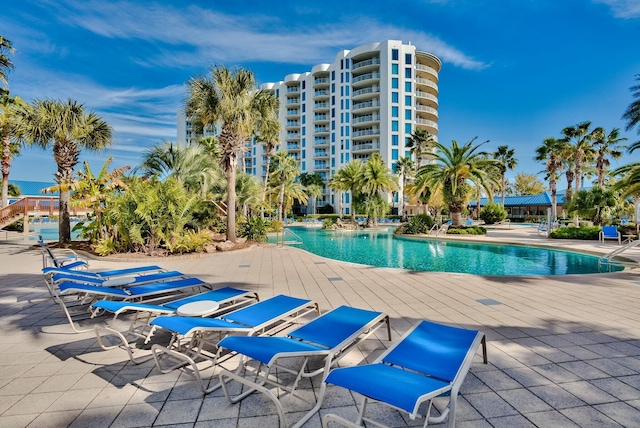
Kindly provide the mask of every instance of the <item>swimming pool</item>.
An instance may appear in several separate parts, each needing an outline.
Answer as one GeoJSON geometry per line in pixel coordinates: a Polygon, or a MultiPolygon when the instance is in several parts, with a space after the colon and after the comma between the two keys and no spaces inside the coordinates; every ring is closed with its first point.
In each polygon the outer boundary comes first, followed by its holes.
{"type": "MultiPolygon", "coordinates": [[[[41,235],[44,241],[59,241],[59,230],[57,222],[56,224],[40,225],[42,224],[29,224],[29,231],[34,233],[29,236],[29,240],[37,240],[41,235]]],[[[78,240],[79,231],[75,231],[71,230],[71,239],[74,240],[78,240]]],[[[71,222],[71,229],[75,226],[76,222],[71,222]]]]}
{"type": "MultiPolygon", "coordinates": [[[[331,231],[300,227],[290,229],[301,238],[303,243],[298,246],[312,253],[329,258],[348,262],[381,267],[390,267],[421,271],[468,273],[482,275],[555,275],[597,273],[606,271],[603,269],[599,270],[598,257],[580,253],[534,247],[465,242],[448,240],[420,239],[394,236],[390,230],[353,231],[331,231]]],[[[612,267],[612,270],[621,270],[621,267],[612,267]]]]}

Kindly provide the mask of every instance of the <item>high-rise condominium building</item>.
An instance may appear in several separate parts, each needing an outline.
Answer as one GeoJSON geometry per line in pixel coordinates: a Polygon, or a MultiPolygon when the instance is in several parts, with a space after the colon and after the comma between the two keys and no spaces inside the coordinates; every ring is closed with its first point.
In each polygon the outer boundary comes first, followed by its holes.
{"type": "MultiPolygon", "coordinates": [[[[315,65],[309,72],[288,75],[280,82],[263,84],[262,88],[274,91],[280,102],[279,116],[282,127],[279,150],[286,150],[299,161],[302,172],[321,174],[325,182],[323,197],[316,202],[319,208],[329,204],[336,208],[341,205],[344,215],[351,212],[351,194],[341,194],[341,203],[326,185],[333,174],[351,159],[367,160],[373,153],[379,153],[393,171],[399,158],[412,155],[406,145],[412,133],[419,127],[436,136],[438,132],[438,74],[442,65],[440,59],[434,55],[420,50],[410,43],[404,45],[401,41],[387,40],[339,52],[332,63],[315,65]]],[[[261,178],[265,176],[266,160],[264,146],[258,142],[251,142],[244,157],[245,171],[261,178]]],[[[186,142],[188,129],[184,117],[178,120],[178,139],[186,142]]]]}

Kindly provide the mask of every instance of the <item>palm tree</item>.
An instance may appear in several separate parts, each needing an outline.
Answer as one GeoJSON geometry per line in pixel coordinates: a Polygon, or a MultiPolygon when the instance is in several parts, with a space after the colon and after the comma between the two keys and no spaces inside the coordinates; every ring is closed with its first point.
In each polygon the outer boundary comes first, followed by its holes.
{"type": "MultiPolygon", "coordinates": [[[[636,79],[639,83],[631,87],[630,89],[633,93],[633,97],[636,99],[628,106],[622,118],[627,121],[626,130],[629,131],[635,126],[640,124],[640,74],[636,74],[636,79]]],[[[640,141],[634,143],[629,147],[629,151],[632,152],[640,147],[640,141]]],[[[637,133],[640,134],[640,127],[638,127],[637,133]]]]}
{"type": "Polygon", "coordinates": [[[278,189],[278,220],[282,221],[285,216],[284,210],[285,206],[285,190],[288,184],[294,182],[299,173],[299,168],[298,163],[294,157],[290,155],[285,151],[281,151],[273,156],[273,161],[271,165],[271,186],[276,189],[278,189]]]}
{"type": "Polygon", "coordinates": [[[19,138],[19,128],[23,115],[29,105],[18,96],[12,97],[7,92],[0,94],[0,134],[2,138],[2,198],[0,208],[8,205],[8,182],[12,157],[19,154],[19,147],[18,143],[12,142],[12,138],[19,138]]]}
{"type": "Polygon", "coordinates": [[[505,199],[506,187],[505,177],[507,170],[514,170],[517,165],[518,161],[515,157],[515,150],[510,148],[506,145],[502,145],[498,147],[497,151],[493,153],[493,158],[500,162],[499,169],[500,174],[501,178],[501,203],[504,208],[505,203],[505,199]]]}
{"type": "Polygon", "coordinates": [[[422,160],[425,155],[430,156],[432,155],[432,150],[436,143],[435,139],[429,132],[422,128],[417,128],[411,136],[406,145],[416,157],[416,166],[419,167],[422,165],[422,160]]]}
{"type": "Polygon", "coordinates": [[[246,144],[254,133],[261,117],[266,113],[265,105],[273,105],[274,93],[257,89],[255,78],[252,72],[243,68],[232,71],[224,67],[214,66],[211,71],[211,76],[198,76],[190,79],[188,83],[188,95],[185,108],[186,115],[191,118],[197,132],[202,132],[205,126],[219,123],[221,127],[221,132],[218,138],[221,151],[221,163],[227,179],[227,239],[236,243],[235,209],[236,205],[236,171],[239,154],[246,149],[246,144]]]}
{"type": "Polygon", "coordinates": [[[454,226],[460,226],[462,222],[462,211],[467,203],[471,188],[470,183],[483,188],[492,201],[492,192],[491,185],[498,185],[498,178],[493,172],[498,165],[498,161],[486,157],[483,153],[478,151],[481,145],[474,145],[475,137],[470,141],[461,147],[454,139],[450,148],[440,143],[436,143],[435,163],[421,166],[417,173],[417,178],[424,177],[426,183],[435,190],[442,189],[443,199],[448,208],[454,226]]]}
{"type": "MultiPolygon", "coordinates": [[[[362,171],[360,189],[365,201],[373,199],[377,200],[378,198],[382,199],[381,194],[397,189],[397,185],[395,177],[387,167],[379,153],[373,153],[363,167],[362,171]]],[[[376,210],[367,210],[368,217],[367,222],[368,225],[376,225],[378,217],[384,214],[375,209],[376,210]]],[[[376,202],[375,207],[381,205],[376,202]]]]}
{"type": "Polygon", "coordinates": [[[582,183],[582,167],[593,155],[594,149],[591,143],[593,136],[589,129],[591,122],[586,121],[573,126],[567,127],[562,130],[564,137],[564,141],[571,145],[573,150],[573,157],[575,176],[575,188],[576,192],[581,189],[582,183]]]}
{"type": "Polygon", "coordinates": [[[551,192],[552,206],[552,211],[551,215],[553,220],[557,219],[557,186],[558,172],[562,170],[563,166],[562,157],[565,150],[566,143],[564,141],[553,138],[546,138],[543,142],[543,144],[536,149],[536,156],[535,160],[541,162],[545,162],[546,172],[546,179],[549,180],[549,187],[551,192]]]}
{"type": "Polygon", "coordinates": [[[262,206],[263,198],[263,192],[262,187],[255,177],[244,172],[240,171],[237,176],[236,185],[237,204],[242,213],[245,217],[249,214],[249,210],[262,206]]]}
{"type": "Polygon", "coordinates": [[[111,143],[112,133],[111,127],[100,117],[92,112],[85,112],[83,105],[74,100],[60,101],[46,99],[35,100],[30,111],[25,115],[23,127],[25,141],[39,146],[46,150],[53,145],[53,153],[57,168],[55,179],[57,184],[63,186],[59,200],[59,215],[60,219],[59,234],[59,242],[64,243],[70,241],[69,190],[64,190],[71,181],[74,169],[79,161],[81,148],[96,151],[104,150],[111,143]]]}
{"type": "Polygon", "coordinates": [[[180,182],[190,191],[198,193],[204,197],[213,185],[219,184],[222,180],[220,171],[210,150],[204,143],[192,146],[183,146],[176,142],[167,141],[157,144],[146,150],[143,156],[142,163],[135,168],[135,172],[141,172],[147,177],[157,177],[160,181],[172,176],[180,182]]]}
{"type": "Polygon", "coordinates": [[[355,211],[353,202],[359,195],[362,182],[362,175],[364,164],[358,160],[351,160],[334,174],[329,184],[329,187],[335,190],[343,192],[351,192],[352,207],[351,212],[352,222],[356,221],[355,211]]]}
{"type": "Polygon", "coordinates": [[[12,42],[0,35],[0,80],[4,85],[8,84],[7,73],[14,68],[14,65],[10,58],[6,55],[9,53],[13,53],[15,51],[13,47],[12,42]]]}
{"type": "Polygon", "coordinates": [[[399,209],[398,214],[405,217],[404,211],[405,203],[405,190],[407,186],[407,179],[414,176],[415,172],[415,165],[410,157],[401,157],[398,161],[396,165],[396,173],[400,178],[400,182],[401,186],[398,201],[399,199],[399,209]]]}
{"type": "Polygon", "coordinates": [[[263,188],[265,193],[267,191],[270,162],[272,157],[275,153],[280,143],[280,136],[281,126],[277,114],[279,100],[275,97],[267,97],[262,105],[262,111],[258,121],[256,137],[263,145],[266,158],[265,165],[265,174],[263,188]]]}
{"type": "Polygon", "coordinates": [[[311,200],[312,209],[312,213],[316,215],[316,202],[317,198],[322,196],[322,192],[324,185],[324,181],[321,175],[317,173],[310,174],[305,172],[299,175],[300,183],[306,188],[308,196],[311,200]]]}
{"type": "Polygon", "coordinates": [[[625,149],[627,147],[620,144],[622,142],[628,139],[619,136],[619,128],[614,128],[608,135],[602,127],[599,127],[594,130],[592,134],[594,138],[593,144],[597,152],[595,163],[595,167],[597,176],[597,183],[599,187],[604,187],[604,178],[606,170],[610,165],[610,161],[606,158],[609,156],[613,159],[619,159],[622,157],[622,153],[621,149],[625,149]]]}

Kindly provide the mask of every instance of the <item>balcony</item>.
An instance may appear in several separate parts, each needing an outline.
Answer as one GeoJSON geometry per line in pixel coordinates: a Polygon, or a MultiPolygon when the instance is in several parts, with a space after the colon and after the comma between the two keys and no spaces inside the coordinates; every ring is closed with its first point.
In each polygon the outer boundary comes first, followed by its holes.
{"type": "Polygon", "coordinates": [[[371,122],[376,122],[380,121],[380,117],[382,117],[378,114],[370,114],[372,115],[363,116],[353,117],[352,122],[352,124],[362,123],[371,122]]]}
{"type": "Polygon", "coordinates": [[[367,129],[356,131],[354,130],[352,133],[352,138],[356,138],[365,136],[380,135],[380,129],[378,128],[374,128],[372,129],[367,129]]]}
{"type": "Polygon", "coordinates": [[[425,128],[430,134],[435,135],[438,133],[438,126],[437,122],[425,119],[417,118],[415,121],[415,123],[418,127],[425,128]]]}
{"type": "Polygon", "coordinates": [[[364,98],[364,96],[369,95],[369,97],[376,95],[380,93],[380,87],[376,86],[372,87],[369,87],[353,91],[352,95],[352,99],[364,98]]]}
{"type": "Polygon", "coordinates": [[[287,109],[286,114],[287,117],[291,117],[300,116],[300,110],[296,109],[287,109]]]}
{"type": "Polygon", "coordinates": [[[300,133],[298,132],[287,132],[286,137],[288,139],[299,139],[300,137],[300,133]]]}
{"type": "Polygon", "coordinates": [[[329,153],[325,150],[315,150],[314,153],[314,157],[317,158],[327,158],[329,157],[329,153]]]}
{"type": "Polygon", "coordinates": [[[380,150],[381,145],[378,139],[366,143],[354,144],[352,146],[352,152],[356,153],[357,152],[361,152],[376,151],[380,150]]]}
{"type": "Polygon", "coordinates": [[[438,89],[438,85],[432,81],[427,79],[420,78],[416,78],[415,81],[418,87],[425,87],[429,90],[433,90],[437,93],[438,89]]]}
{"type": "Polygon", "coordinates": [[[286,105],[299,105],[300,103],[300,98],[296,98],[298,97],[294,98],[287,98],[286,103],[286,105]]]}
{"type": "Polygon", "coordinates": [[[329,163],[327,162],[321,161],[323,162],[315,162],[314,165],[314,169],[317,170],[328,170],[329,168],[329,163]]]}
{"type": "Polygon", "coordinates": [[[288,143],[286,147],[288,152],[293,150],[297,151],[300,150],[300,145],[296,143],[288,143]]]}
{"type": "Polygon", "coordinates": [[[322,89],[320,90],[315,90],[314,94],[314,98],[328,98],[330,94],[329,91],[330,90],[322,89]]]}
{"type": "Polygon", "coordinates": [[[315,126],[314,131],[316,134],[325,133],[329,133],[330,131],[329,127],[327,126],[315,126]]]}
{"type": "Polygon", "coordinates": [[[380,103],[379,99],[375,99],[370,101],[358,103],[353,103],[352,106],[352,111],[362,111],[378,109],[380,107],[380,103]]]}
{"type": "Polygon", "coordinates": [[[416,112],[417,110],[419,116],[417,117],[427,116],[432,119],[438,119],[439,115],[438,116],[438,111],[434,108],[421,104],[417,104],[416,107],[416,112]]]}
{"type": "Polygon", "coordinates": [[[431,67],[421,64],[417,63],[419,64],[414,65],[418,75],[429,75],[435,77],[436,82],[438,78],[438,74],[436,70],[431,67]]]}
{"type": "Polygon", "coordinates": [[[300,127],[300,121],[296,120],[287,120],[286,125],[287,128],[296,128],[300,127]]]}
{"type": "Polygon", "coordinates": [[[322,147],[327,146],[329,145],[329,141],[328,138],[323,137],[319,137],[314,139],[314,146],[317,147],[322,147]]]}
{"type": "Polygon", "coordinates": [[[321,122],[328,122],[330,119],[328,114],[317,114],[314,116],[314,120],[316,123],[321,122]]]}
{"type": "Polygon", "coordinates": [[[431,104],[436,107],[438,106],[438,98],[434,95],[418,90],[416,90],[415,95],[418,98],[422,98],[420,99],[431,101],[431,104]]]}
{"type": "Polygon", "coordinates": [[[300,88],[297,86],[288,86],[286,92],[287,94],[294,93],[300,93],[300,88]]]}
{"type": "Polygon", "coordinates": [[[330,80],[329,77],[316,77],[314,80],[314,86],[327,86],[330,84],[330,80]]]}
{"type": "Polygon", "coordinates": [[[317,102],[315,103],[314,104],[314,110],[322,111],[323,110],[328,110],[329,108],[329,103],[327,102],[317,102]]]}
{"type": "Polygon", "coordinates": [[[353,63],[352,68],[352,72],[356,70],[360,70],[362,72],[368,71],[371,69],[378,68],[380,64],[380,59],[378,58],[371,58],[366,60],[355,63],[353,63]]]}
{"type": "Polygon", "coordinates": [[[353,78],[352,80],[352,84],[355,85],[362,82],[362,83],[374,80],[379,80],[380,78],[380,73],[378,72],[370,72],[372,73],[367,73],[353,78]]]}

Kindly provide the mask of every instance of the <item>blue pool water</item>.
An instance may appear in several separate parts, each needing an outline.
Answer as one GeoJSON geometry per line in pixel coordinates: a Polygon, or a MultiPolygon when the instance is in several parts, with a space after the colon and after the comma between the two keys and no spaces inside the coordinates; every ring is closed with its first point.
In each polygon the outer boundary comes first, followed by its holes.
{"type": "MultiPolygon", "coordinates": [[[[28,237],[31,240],[37,240],[41,235],[44,241],[59,241],[59,232],[57,223],[55,224],[44,225],[36,224],[29,224],[29,230],[34,233],[28,237]]],[[[71,230],[71,240],[77,240],[78,238],[79,232],[71,230]]],[[[71,225],[72,230],[76,223],[72,222],[71,225]]]]}
{"type": "Polygon", "coordinates": [[[557,275],[595,273],[599,273],[598,257],[580,253],[514,245],[503,245],[465,242],[446,240],[420,239],[394,236],[392,231],[331,231],[309,228],[290,228],[293,232],[302,238],[303,244],[298,246],[314,254],[333,259],[372,266],[401,268],[409,270],[466,273],[481,275],[557,275]]]}

